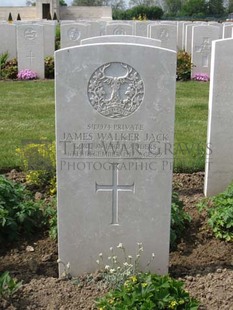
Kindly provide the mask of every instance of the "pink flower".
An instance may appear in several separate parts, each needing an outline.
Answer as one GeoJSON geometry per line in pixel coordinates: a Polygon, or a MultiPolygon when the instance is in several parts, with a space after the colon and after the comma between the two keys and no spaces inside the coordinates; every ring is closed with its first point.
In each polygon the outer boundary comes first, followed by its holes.
{"type": "Polygon", "coordinates": [[[201,81],[208,82],[210,80],[208,74],[202,73],[198,73],[194,75],[193,79],[197,81],[201,81]]]}
{"type": "Polygon", "coordinates": [[[34,72],[28,69],[24,69],[22,70],[17,74],[17,78],[21,80],[30,80],[37,79],[37,74],[34,72]]]}

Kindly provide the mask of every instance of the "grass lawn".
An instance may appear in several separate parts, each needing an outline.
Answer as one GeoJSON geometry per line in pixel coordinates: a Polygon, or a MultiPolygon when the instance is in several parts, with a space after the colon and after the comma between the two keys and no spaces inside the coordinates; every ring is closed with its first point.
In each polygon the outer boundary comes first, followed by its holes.
{"type": "MultiPolygon", "coordinates": [[[[55,131],[54,116],[55,112],[54,99],[54,80],[45,81],[0,81],[0,171],[7,170],[18,167],[19,161],[16,152],[16,148],[20,147],[24,142],[39,140],[45,138],[53,141],[55,137],[55,131]]],[[[208,95],[209,83],[192,82],[177,82],[177,89],[176,111],[175,132],[175,171],[184,172],[188,172],[204,170],[205,152],[208,106],[208,95]]]]}

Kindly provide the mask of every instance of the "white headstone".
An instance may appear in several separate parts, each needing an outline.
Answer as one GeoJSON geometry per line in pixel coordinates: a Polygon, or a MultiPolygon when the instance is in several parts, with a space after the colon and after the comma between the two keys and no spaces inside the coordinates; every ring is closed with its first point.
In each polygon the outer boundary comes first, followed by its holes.
{"type": "Polygon", "coordinates": [[[192,45],[192,34],[193,26],[195,25],[191,24],[187,24],[189,25],[186,25],[185,30],[186,28],[185,37],[185,50],[186,52],[191,53],[192,45]]]}
{"type": "Polygon", "coordinates": [[[17,41],[18,63],[18,71],[25,69],[29,69],[35,72],[39,78],[44,78],[44,45],[43,26],[34,24],[25,24],[23,25],[17,25],[17,41]]]}
{"type": "Polygon", "coordinates": [[[61,27],[61,48],[69,47],[79,45],[81,40],[86,38],[89,37],[90,28],[90,24],[84,23],[71,23],[67,24],[62,24],[61,27]]]}
{"type": "Polygon", "coordinates": [[[131,23],[118,23],[112,22],[114,23],[107,23],[106,26],[106,35],[133,35],[133,24],[131,23]]]}
{"type": "Polygon", "coordinates": [[[8,58],[9,60],[15,58],[16,58],[17,54],[16,41],[16,26],[12,24],[5,23],[1,23],[0,26],[0,54],[8,53],[8,58]]]}
{"type": "MultiPolygon", "coordinates": [[[[57,152],[59,258],[65,263],[70,263],[72,275],[95,271],[98,267],[95,262],[100,251],[106,259],[110,248],[122,243],[130,255],[136,255],[137,242],[143,242],[144,250],[141,260],[141,268],[145,271],[145,266],[154,252],[155,258],[150,267],[151,271],[163,274],[168,272],[170,221],[172,171],[172,151],[174,126],[176,52],[165,49],[142,45],[118,43],[84,45],[55,52],[56,68],[56,106],[57,152]]],[[[60,273],[64,270],[60,265],[60,273]]]]}
{"type": "Polygon", "coordinates": [[[55,46],[56,25],[56,22],[52,21],[50,22],[45,22],[43,23],[44,31],[44,53],[45,57],[48,56],[54,56],[55,46]]]}
{"type": "Polygon", "coordinates": [[[138,36],[149,37],[149,36],[148,32],[149,30],[148,26],[153,23],[150,21],[135,21],[134,28],[135,26],[135,35],[138,36]]]}
{"type": "Polygon", "coordinates": [[[156,46],[160,47],[161,45],[161,41],[159,40],[148,38],[138,36],[118,35],[106,36],[108,35],[105,36],[95,37],[85,39],[81,41],[81,44],[89,44],[104,43],[108,43],[119,42],[139,44],[156,46]]]}
{"type": "Polygon", "coordinates": [[[226,39],[222,40],[213,41],[212,50],[210,85],[209,104],[208,130],[206,158],[205,181],[204,191],[206,196],[215,195],[225,190],[233,179],[233,137],[232,122],[233,118],[232,99],[233,92],[232,88],[233,82],[233,39],[226,39]]]}
{"type": "Polygon", "coordinates": [[[193,77],[198,73],[204,73],[209,75],[210,74],[210,70],[211,48],[211,44],[213,40],[218,40],[220,35],[220,31],[219,27],[211,26],[194,26],[192,32],[192,50],[191,54],[192,58],[192,63],[195,65],[193,66],[191,76],[193,77]]]}
{"type": "Polygon", "coordinates": [[[151,38],[161,40],[161,45],[162,47],[174,50],[177,50],[177,29],[176,25],[158,24],[154,24],[149,26],[150,28],[150,34],[151,38]]]}
{"type": "Polygon", "coordinates": [[[233,24],[227,25],[226,23],[223,27],[223,38],[232,38],[233,24]]]}

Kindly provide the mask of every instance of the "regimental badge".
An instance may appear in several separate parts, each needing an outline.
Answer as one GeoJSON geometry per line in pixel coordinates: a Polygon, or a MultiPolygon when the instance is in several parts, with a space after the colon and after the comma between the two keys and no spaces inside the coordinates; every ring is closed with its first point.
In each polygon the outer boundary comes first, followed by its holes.
{"type": "Polygon", "coordinates": [[[117,62],[112,62],[103,65],[96,70],[94,72],[89,80],[87,92],[89,100],[94,109],[102,115],[108,118],[115,118],[117,119],[129,116],[139,108],[143,100],[144,94],[144,84],[138,72],[128,64],[117,62]]]}

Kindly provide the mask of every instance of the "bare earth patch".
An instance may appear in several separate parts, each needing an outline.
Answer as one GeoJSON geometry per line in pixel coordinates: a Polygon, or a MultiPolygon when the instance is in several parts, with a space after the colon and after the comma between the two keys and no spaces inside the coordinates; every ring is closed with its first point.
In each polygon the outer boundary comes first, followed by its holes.
{"type": "MultiPolygon", "coordinates": [[[[179,194],[185,205],[185,209],[189,212],[193,219],[178,247],[177,250],[170,253],[170,267],[169,271],[170,275],[185,282],[186,288],[192,296],[197,298],[201,303],[200,309],[213,310],[229,310],[233,309],[233,248],[232,244],[215,239],[208,227],[205,213],[199,214],[196,207],[197,203],[204,197],[202,193],[203,189],[203,173],[197,173],[193,174],[174,174],[174,188],[179,194]]],[[[11,302],[0,301],[0,309],[17,309],[28,310],[32,309],[61,310],[95,309],[95,298],[102,296],[106,292],[106,288],[102,285],[100,274],[84,275],[74,281],[66,281],[58,279],[57,262],[57,245],[43,234],[27,241],[22,240],[17,244],[5,247],[0,249],[0,273],[8,270],[11,274],[19,280],[23,280],[23,285],[13,298],[11,302]],[[30,246],[33,248],[26,248],[30,246]]]]}

